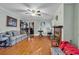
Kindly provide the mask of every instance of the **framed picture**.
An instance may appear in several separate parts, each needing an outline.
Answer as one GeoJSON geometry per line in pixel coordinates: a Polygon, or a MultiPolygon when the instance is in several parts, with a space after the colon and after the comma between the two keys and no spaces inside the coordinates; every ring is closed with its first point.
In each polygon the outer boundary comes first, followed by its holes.
{"type": "Polygon", "coordinates": [[[17,27],[17,19],[13,18],[14,17],[7,16],[7,26],[13,27],[17,27]]]}

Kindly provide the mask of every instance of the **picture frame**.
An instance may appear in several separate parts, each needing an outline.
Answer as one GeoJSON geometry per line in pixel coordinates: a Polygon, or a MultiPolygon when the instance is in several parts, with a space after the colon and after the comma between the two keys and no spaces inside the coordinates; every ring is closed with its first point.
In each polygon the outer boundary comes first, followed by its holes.
{"type": "Polygon", "coordinates": [[[12,27],[17,27],[17,19],[13,18],[14,17],[7,16],[7,26],[12,27]]]}

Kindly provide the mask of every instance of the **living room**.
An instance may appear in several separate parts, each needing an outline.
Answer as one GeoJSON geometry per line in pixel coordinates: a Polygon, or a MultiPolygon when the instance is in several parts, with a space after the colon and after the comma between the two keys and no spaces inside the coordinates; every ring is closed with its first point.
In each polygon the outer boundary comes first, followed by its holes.
{"type": "MultiPolygon", "coordinates": [[[[13,4],[14,7],[19,5],[23,5],[24,4],[20,4],[16,3],[14,4],[2,3],[4,4],[0,4],[0,16],[1,18],[0,19],[3,19],[1,20],[0,21],[0,26],[1,24],[0,29],[0,37],[1,35],[0,40],[1,38],[0,43],[0,50],[1,48],[0,54],[14,54],[14,53],[17,54],[19,54],[15,52],[11,53],[6,53],[8,52],[10,52],[5,50],[12,49],[12,47],[19,43],[20,42],[25,39],[28,40],[28,39],[31,35],[32,33],[32,36],[40,36],[44,35],[42,36],[47,36],[48,31],[49,32],[51,32],[52,28],[51,30],[51,19],[50,21],[51,18],[47,15],[46,17],[42,17],[38,15],[36,16],[29,15],[25,15],[25,16],[21,14],[19,14],[13,11],[8,9],[8,7],[9,7],[15,10],[12,6],[13,4]],[[41,35],[40,31],[41,29],[43,32],[41,35]],[[3,51],[6,51],[6,52],[3,53],[3,51]],[[32,30],[29,29],[33,28],[32,29],[32,30]]],[[[29,10],[26,10],[24,14],[27,12],[29,13],[29,10]]],[[[29,5],[27,2],[26,5],[28,4],[29,5]]],[[[27,51],[26,55],[28,53],[27,51]]],[[[38,3],[37,5],[39,5],[38,3]]]]}
{"type": "Polygon", "coordinates": [[[79,28],[78,26],[78,22],[79,16],[78,18],[79,12],[78,14],[79,10],[79,4],[74,4],[76,3],[70,4],[72,3],[67,4],[61,3],[0,3],[0,55],[19,55],[17,54],[26,55],[77,55],[79,54],[79,50],[78,47],[79,49],[78,38],[78,31],[79,33],[78,28],[79,28]],[[55,36],[55,32],[56,34],[58,37],[55,36]],[[62,43],[62,44],[59,43],[63,42],[62,43]],[[52,40],[55,39],[57,40],[52,40]],[[61,46],[63,45],[64,47],[61,46]]]}

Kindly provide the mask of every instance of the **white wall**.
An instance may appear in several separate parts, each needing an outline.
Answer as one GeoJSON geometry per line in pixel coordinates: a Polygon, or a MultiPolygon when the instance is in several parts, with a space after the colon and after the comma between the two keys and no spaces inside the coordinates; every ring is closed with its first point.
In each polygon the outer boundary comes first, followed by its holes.
{"type": "Polygon", "coordinates": [[[74,17],[73,20],[74,18],[74,24],[73,22],[74,26],[74,39],[72,40],[73,44],[79,48],[79,4],[74,4],[74,15],[73,13],[74,17]]]}
{"type": "Polygon", "coordinates": [[[79,4],[65,4],[64,7],[64,39],[69,41],[72,40],[72,44],[73,44],[77,47],[79,48],[79,4]]]}
{"type": "Polygon", "coordinates": [[[75,12],[75,16],[76,16],[74,20],[75,22],[75,26],[74,30],[75,34],[75,42],[76,40],[75,45],[76,43],[79,49],[79,2],[77,5],[76,3],[75,12]],[[76,20],[76,18],[77,18],[77,19],[76,20]],[[76,37],[77,37],[77,38],[76,39],[76,37]]]}
{"type": "MultiPolygon", "coordinates": [[[[55,14],[53,15],[52,26],[57,26],[61,25],[64,26],[64,22],[63,17],[64,19],[63,10],[63,4],[61,4],[61,6],[57,9],[55,14]],[[58,16],[58,21],[56,21],[56,16],[58,16]]],[[[63,39],[64,35],[62,35],[62,39],[63,39]]],[[[62,30],[62,34],[63,34],[63,28],[62,30]]]]}
{"type": "Polygon", "coordinates": [[[77,47],[79,48],[79,4],[65,4],[65,8],[64,6],[65,12],[64,10],[65,14],[64,12],[65,20],[64,19],[65,26],[65,38],[68,38],[65,40],[72,40],[72,44],[73,44],[77,47]]]}
{"type": "Polygon", "coordinates": [[[74,36],[74,35],[73,32],[74,34],[74,30],[73,26],[74,28],[73,21],[73,4],[64,4],[64,40],[71,41],[69,40],[73,40],[74,36]]]}
{"type": "Polygon", "coordinates": [[[7,10],[0,7],[0,32],[3,32],[11,30],[20,30],[20,29],[19,23],[20,25],[19,20],[20,19],[18,15],[11,12],[7,10]],[[7,19],[6,17],[8,16],[13,17],[17,19],[17,27],[7,27],[6,25],[7,21],[6,23],[7,19]]]}
{"type": "Polygon", "coordinates": [[[56,20],[56,16],[58,15],[58,21],[56,21],[55,22],[55,25],[63,25],[63,3],[58,9],[56,12],[55,17],[54,15],[55,21],[56,20]]]}

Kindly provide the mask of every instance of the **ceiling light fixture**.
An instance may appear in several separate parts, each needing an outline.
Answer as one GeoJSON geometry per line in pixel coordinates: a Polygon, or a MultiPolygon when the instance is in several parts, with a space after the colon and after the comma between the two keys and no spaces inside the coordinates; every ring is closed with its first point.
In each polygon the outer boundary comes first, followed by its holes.
{"type": "Polygon", "coordinates": [[[41,16],[40,10],[36,10],[32,9],[31,11],[31,9],[27,9],[27,13],[24,14],[31,14],[33,16],[41,16]]]}
{"type": "Polygon", "coordinates": [[[36,16],[36,14],[34,13],[31,14],[32,16],[36,16]]]}

